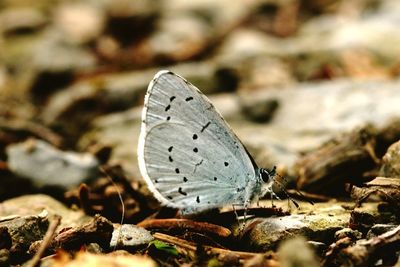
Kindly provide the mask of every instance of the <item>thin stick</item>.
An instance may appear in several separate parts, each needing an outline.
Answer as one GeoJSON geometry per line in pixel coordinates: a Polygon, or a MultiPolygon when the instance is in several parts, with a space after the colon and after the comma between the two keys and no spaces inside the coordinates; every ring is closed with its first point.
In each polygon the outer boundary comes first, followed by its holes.
{"type": "Polygon", "coordinates": [[[145,220],[137,224],[137,225],[146,229],[170,229],[168,230],[177,229],[186,229],[203,233],[208,233],[216,235],[223,238],[229,237],[231,235],[231,231],[224,227],[217,225],[205,222],[200,222],[187,219],[178,219],[172,218],[170,219],[151,219],[145,220]]]}
{"type": "MultiPolygon", "coordinates": [[[[179,247],[195,252],[197,248],[196,244],[194,244],[183,239],[181,239],[176,237],[161,233],[156,232],[153,235],[156,239],[173,244],[179,247]]],[[[241,259],[249,259],[255,256],[261,254],[259,253],[255,253],[239,251],[234,251],[226,249],[219,248],[208,246],[204,246],[205,250],[212,254],[220,254],[225,255],[230,254],[234,254],[241,259]]]]}
{"type": "Polygon", "coordinates": [[[29,267],[34,267],[38,265],[41,259],[47,248],[51,242],[54,236],[54,234],[61,221],[61,216],[57,215],[55,215],[53,219],[50,223],[50,224],[42,241],[40,244],[40,246],[31,260],[27,265],[29,267]]]}
{"type": "Polygon", "coordinates": [[[116,243],[113,250],[115,251],[117,249],[122,233],[122,226],[124,222],[125,214],[125,206],[122,197],[122,195],[117,185],[113,180],[112,178],[101,165],[99,168],[104,175],[106,175],[106,176],[111,183],[112,183],[116,190],[121,204],[121,218],[120,223],[121,227],[119,229],[117,238],[116,243]]]}

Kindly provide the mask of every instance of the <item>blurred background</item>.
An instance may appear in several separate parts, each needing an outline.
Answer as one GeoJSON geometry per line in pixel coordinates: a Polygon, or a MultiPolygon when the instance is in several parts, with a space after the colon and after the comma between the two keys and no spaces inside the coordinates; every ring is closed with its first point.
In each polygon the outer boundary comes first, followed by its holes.
{"type": "MultiPolygon", "coordinates": [[[[400,115],[399,74],[400,70],[400,2],[391,0],[360,0],[348,1],[326,0],[247,0],[238,1],[222,0],[119,0],[73,1],[51,0],[1,0],[0,5],[0,157],[3,173],[9,167],[15,172],[28,176],[35,171],[20,172],[11,159],[22,159],[8,147],[32,137],[43,140],[52,147],[64,151],[89,152],[97,157],[101,163],[120,164],[130,178],[140,179],[136,155],[137,142],[140,129],[140,111],[147,85],[158,70],[169,69],[184,77],[207,94],[255,158],[259,166],[269,167],[276,164],[286,174],[295,176],[294,166],[301,155],[316,148],[339,133],[347,132],[368,122],[379,128],[400,115]]],[[[3,200],[9,192],[5,189],[1,192],[3,200]]]]}

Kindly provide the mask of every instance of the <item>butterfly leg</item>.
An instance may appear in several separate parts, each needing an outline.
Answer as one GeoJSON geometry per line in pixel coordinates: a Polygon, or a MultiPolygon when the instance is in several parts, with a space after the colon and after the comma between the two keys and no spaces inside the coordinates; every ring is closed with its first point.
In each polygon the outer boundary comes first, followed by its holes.
{"type": "Polygon", "coordinates": [[[236,217],[236,219],[239,223],[239,217],[235,207],[236,206],[239,204],[232,204],[232,207],[236,217]]]}
{"type": "Polygon", "coordinates": [[[244,229],[246,219],[247,215],[247,205],[239,204],[232,204],[233,210],[235,214],[237,222],[238,222],[239,229],[239,233],[242,234],[244,229]],[[244,213],[243,215],[244,219],[242,224],[240,224],[239,216],[235,207],[237,206],[240,207],[244,207],[244,213]]]}
{"type": "Polygon", "coordinates": [[[271,199],[271,203],[272,207],[276,207],[275,206],[273,202],[275,197],[277,200],[281,200],[280,199],[277,194],[276,195],[272,189],[271,187],[269,190],[268,188],[268,191],[270,194],[271,199]]]}

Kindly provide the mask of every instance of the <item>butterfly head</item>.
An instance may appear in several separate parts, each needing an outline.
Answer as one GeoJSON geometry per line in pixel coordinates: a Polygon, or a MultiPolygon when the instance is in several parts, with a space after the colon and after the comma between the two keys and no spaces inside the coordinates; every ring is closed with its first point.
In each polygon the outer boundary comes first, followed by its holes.
{"type": "MultiPolygon", "coordinates": [[[[260,176],[261,178],[264,183],[262,187],[262,196],[263,196],[268,193],[272,194],[271,195],[271,200],[272,200],[274,196],[275,198],[280,199],[275,193],[272,188],[273,188],[274,183],[279,187],[281,191],[296,207],[297,208],[299,208],[299,204],[291,197],[288,194],[285,190],[281,182],[277,181],[274,176],[278,176],[283,179],[285,179],[283,177],[276,173],[276,167],[274,166],[271,170],[263,169],[259,169],[260,176]]],[[[313,205],[311,201],[309,202],[313,205]]],[[[299,191],[300,195],[302,194],[299,191]]]]}
{"type": "Polygon", "coordinates": [[[272,193],[270,194],[274,195],[272,188],[273,185],[275,181],[274,176],[275,178],[276,172],[276,167],[271,168],[273,169],[266,169],[260,168],[259,171],[259,176],[262,181],[261,190],[261,197],[266,195],[268,193],[272,193]]]}
{"type": "Polygon", "coordinates": [[[276,174],[276,166],[275,166],[270,170],[261,168],[259,171],[260,171],[260,176],[262,180],[265,184],[272,184],[274,181],[274,177],[276,174]]]}

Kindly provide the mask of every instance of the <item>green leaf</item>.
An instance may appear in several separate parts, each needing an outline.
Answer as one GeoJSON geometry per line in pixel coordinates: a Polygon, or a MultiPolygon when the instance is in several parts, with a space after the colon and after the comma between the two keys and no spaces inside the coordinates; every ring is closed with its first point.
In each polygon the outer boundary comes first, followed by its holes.
{"type": "Polygon", "coordinates": [[[153,245],[156,249],[160,250],[172,255],[176,256],[180,255],[175,247],[176,246],[171,245],[159,240],[153,240],[153,241],[149,243],[149,245],[153,245]]]}

